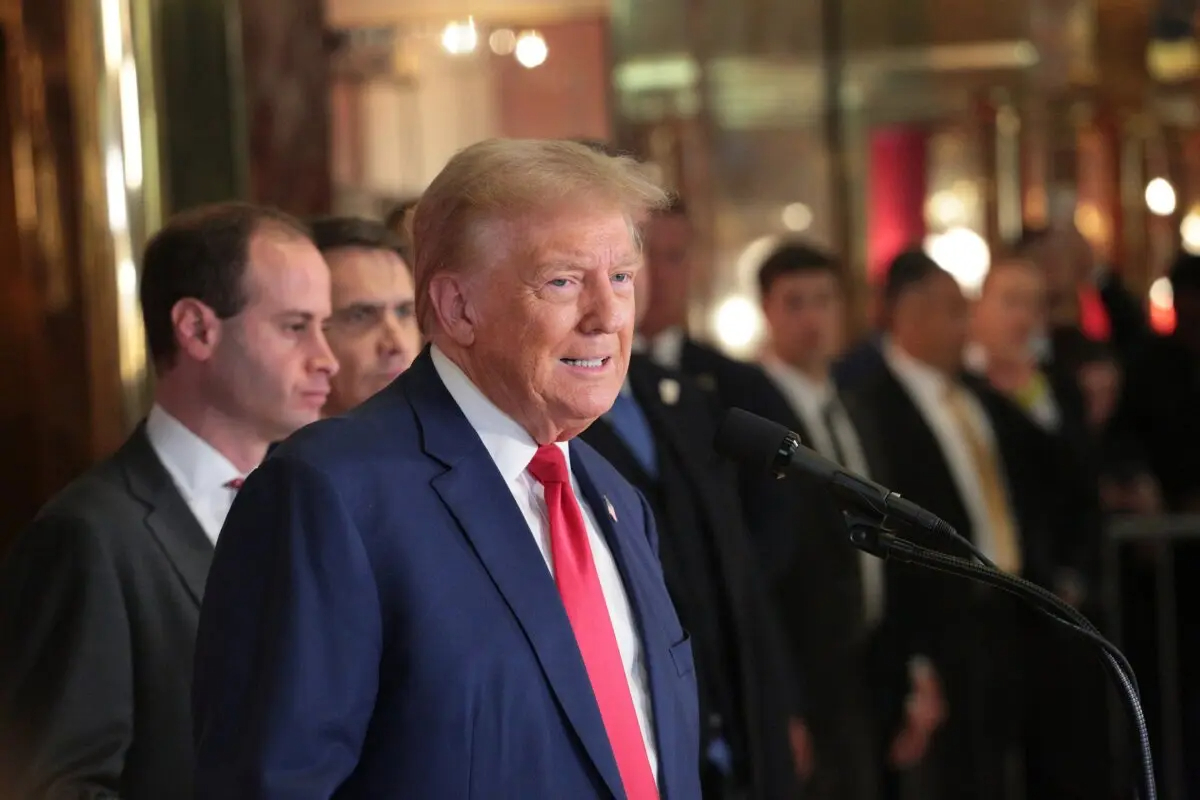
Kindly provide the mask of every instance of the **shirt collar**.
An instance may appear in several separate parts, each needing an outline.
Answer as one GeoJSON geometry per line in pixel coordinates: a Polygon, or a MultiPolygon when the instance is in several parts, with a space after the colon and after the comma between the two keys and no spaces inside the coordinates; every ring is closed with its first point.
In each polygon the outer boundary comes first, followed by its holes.
{"type": "MultiPolygon", "coordinates": [[[[432,345],[431,356],[435,370],[453,399],[479,437],[506,482],[511,482],[525,472],[537,451],[538,445],[523,427],[497,407],[439,347],[432,345]]],[[[563,452],[569,471],[570,467],[570,452],[566,442],[556,443],[563,452]]]]}
{"type": "Polygon", "coordinates": [[[930,365],[915,358],[890,339],[883,346],[884,357],[889,367],[911,388],[931,397],[940,399],[952,385],[950,379],[940,371],[930,365]]]}
{"type": "Polygon", "coordinates": [[[989,361],[987,349],[980,343],[972,341],[968,343],[964,351],[964,363],[967,370],[978,375],[986,375],[989,361]]]}
{"type": "Polygon", "coordinates": [[[146,423],[146,434],[160,459],[184,496],[193,498],[210,496],[214,492],[227,489],[228,481],[245,477],[229,460],[202,438],[194,433],[159,405],[155,404],[148,415],[146,423]]]}
{"type": "Polygon", "coordinates": [[[800,396],[812,398],[819,408],[834,398],[834,388],[831,379],[819,382],[780,358],[773,352],[768,350],[763,353],[761,363],[768,374],[781,384],[800,396]]]}

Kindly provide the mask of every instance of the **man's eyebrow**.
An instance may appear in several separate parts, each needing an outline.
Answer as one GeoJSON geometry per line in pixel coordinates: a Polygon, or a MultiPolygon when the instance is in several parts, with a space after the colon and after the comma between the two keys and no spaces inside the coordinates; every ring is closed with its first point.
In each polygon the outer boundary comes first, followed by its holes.
{"type": "Polygon", "coordinates": [[[362,300],[360,301],[353,301],[345,305],[338,308],[337,312],[365,310],[376,310],[384,307],[388,304],[384,302],[368,301],[362,300]]]}
{"type": "MultiPolygon", "coordinates": [[[[538,274],[555,271],[574,270],[585,270],[589,268],[583,263],[588,259],[579,257],[563,256],[548,259],[538,264],[538,274]]],[[[624,269],[640,265],[643,261],[642,254],[632,254],[616,262],[610,266],[616,269],[624,269]]]]}
{"type": "Polygon", "coordinates": [[[315,317],[313,312],[295,309],[293,310],[284,310],[275,315],[276,319],[298,320],[307,322],[312,321],[315,317]]]}

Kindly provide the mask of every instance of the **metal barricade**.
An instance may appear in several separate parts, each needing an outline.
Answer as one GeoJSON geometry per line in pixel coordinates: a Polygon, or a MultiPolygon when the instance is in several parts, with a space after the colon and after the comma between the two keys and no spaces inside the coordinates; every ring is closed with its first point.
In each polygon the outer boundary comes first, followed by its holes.
{"type": "MultiPolygon", "coordinates": [[[[1129,544],[1154,544],[1155,624],[1156,628],[1159,693],[1158,712],[1160,724],[1150,731],[1160,780],[1159,795],[1164,800],[1181,800],[1186,796],[1183,755],[1183,721],[1175,567],[1175,545],[1183,541],[1200,540],[1200,515],[1118,516],[1108,522],[1104,546],[1104,562],[1106,591],[1105,604],[1112,638],[1119,647],[1123,646],[1121,574],[1122,549],[1129,544]]],[[[1124,724],[1116,726],[1121,732],[1128,729],[1124,724]]]]}

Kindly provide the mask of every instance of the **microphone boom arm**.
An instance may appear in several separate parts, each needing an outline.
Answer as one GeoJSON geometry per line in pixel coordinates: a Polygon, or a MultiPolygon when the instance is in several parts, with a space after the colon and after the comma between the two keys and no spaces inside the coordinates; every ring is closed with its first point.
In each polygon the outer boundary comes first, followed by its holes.
{"type": "Polygon", "coordinates": [[[980,564],[923,547],[895,535],[887,528],[884,515],[873,518],[853,511],[844,511],[851,545],[881,559],[891,559],[979,582],[1018,597],[1048,617],[1097,645],[1101,650],[1110,674],[1119,689],[1125,707],[1135,728],[1141,763],[1141,800],[1156,800],[1157,796],[1152,755],[1147,727],[1133,670],[1120,650],[1097,632],[1090,624],[1086,627],[1076,623],[1079,613],[1043,587],[984,564],[980,564]]]}

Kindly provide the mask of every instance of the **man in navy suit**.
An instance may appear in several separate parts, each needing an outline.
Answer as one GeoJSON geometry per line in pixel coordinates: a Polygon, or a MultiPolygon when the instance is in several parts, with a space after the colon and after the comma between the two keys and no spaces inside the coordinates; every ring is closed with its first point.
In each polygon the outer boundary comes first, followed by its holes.
{"type": "Polygon", "coordinates": [[[571,798],[698,798],[699,721],[691,646],[664,587],[651,511],[638,493],[604,460],[574,437],[610,408],[626,376],[634,325],[633,279],[642,263],[635,225],[666,198],[637,165],[570,142],[491,140],[457,154],[424,194],[413,219],[418,319],[431,345],[399,380],[347,415],[318,422],[282,444],[246,481],[223,530],[206,591],[197,646],[194,703],[197,756],[196,800],[298,800],[312,798],[571,798]]]}

